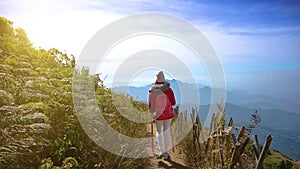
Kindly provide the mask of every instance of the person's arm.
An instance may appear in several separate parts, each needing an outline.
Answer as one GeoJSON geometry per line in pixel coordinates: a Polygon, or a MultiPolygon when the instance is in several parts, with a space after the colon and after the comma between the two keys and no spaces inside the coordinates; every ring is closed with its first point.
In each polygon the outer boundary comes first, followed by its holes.
{"type": "Polygon", "coordinates": [[[173,90],[170,88],[169,88],[168,92],[168,96],[170,100],[172,106],[176,105],[176,101],[173,90]]]}

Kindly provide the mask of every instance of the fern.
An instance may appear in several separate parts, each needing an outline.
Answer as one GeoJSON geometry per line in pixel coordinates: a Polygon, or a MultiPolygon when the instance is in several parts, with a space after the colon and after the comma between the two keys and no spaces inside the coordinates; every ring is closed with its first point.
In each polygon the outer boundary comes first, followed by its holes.
{"type": "Polygon", "coordinates": [[[245,128],[245,132],[246,136],[250,136],[254,128],[256,128],[256,127],[262,120],[261,116],[259,115],[257,109],[254,114],[251,115],[249,119],[250,123],[248,127],[245,128]]]}

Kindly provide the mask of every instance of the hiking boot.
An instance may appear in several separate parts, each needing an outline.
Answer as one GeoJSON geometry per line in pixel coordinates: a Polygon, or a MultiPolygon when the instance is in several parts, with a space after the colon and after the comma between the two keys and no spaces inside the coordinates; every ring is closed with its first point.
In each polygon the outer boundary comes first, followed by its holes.
{"type": "Polygon", "coordinates": [[[163,153],[163,158],[162,156],[163,160],[169,160],[170,158],[170,156],[168,152],[164,152],[166,153],[163,153]]]}
{"type": "Polygon", "coordinates": [[[155,156],[157,156],[157,159],[162,159],[164,157],[164,153],[160,153],[162,152],[159,153],[155,156]]]}

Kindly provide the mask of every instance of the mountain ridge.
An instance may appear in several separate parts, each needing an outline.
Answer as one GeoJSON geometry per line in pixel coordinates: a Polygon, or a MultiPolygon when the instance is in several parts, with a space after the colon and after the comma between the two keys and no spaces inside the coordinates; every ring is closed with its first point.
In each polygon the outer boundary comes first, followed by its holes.
{"type": "MultiPolygon", "coordinates": [[[[230,89],[226,91],[226,102],[231,103],[238,105],[242,105],[249,108],[257,109],[261,108],[266,109],[277,109],[281,110],[295,113],[300,114],[300,106],[297,105],[283,99],[267,95],[256,94],[252,94],[248,92],[239,90],[230,89]]],[[[189,96],[195,95],[195,93],[199,93],[200,97],[200,104],[204,105],[207,104],[211,104],[211,96],[212,88],[208,86],[201,84],[202,83],[193,84],[173,79],[171,80],[167,80],[171,85],[178,103],[181,104],[182,100],[185,103],[194,103],[195,98],[189,96]],[[191,90],[185,90],[191,88],[191,90]],[[184,96],[180,94],[184,93],[184,96]]],[[[123,86],[111,88],[114,92],[118,92],[127,93],[137,100],[141,101],[146,102],[148,98],[148,90],[153,83],[148,85],[139,87],[129,86],[123,86]]],[[[223,89],[214,88],[216,93],[224,92],[223,89]]]]}

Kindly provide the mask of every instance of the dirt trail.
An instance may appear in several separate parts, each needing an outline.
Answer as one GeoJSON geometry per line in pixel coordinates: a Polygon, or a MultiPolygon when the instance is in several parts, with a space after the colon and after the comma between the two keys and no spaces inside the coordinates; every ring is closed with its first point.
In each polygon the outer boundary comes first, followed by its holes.
{"type": "MultiPolygon", "coordinates": [[[[189,169],[189,168],[185,163],[184,159],[184,155],[176,145],[174,148],[169,151],[171,158],[168,160],[158,159],[154,156],[149,158],[150,162],[150,165],[145,168],[148,169],[189,169]]],[[[151,127],[149,123],[148,128],[148,135],[151,136],[151,127]]],[[[154,140],[154,148],[156,151],[157,147],[157,143],[155,138],[154,140]]],[[[155,124],[153,124],[153,130],[154,134],[156,130],[155,128],[155,124]]],[[[152,149],[150,149],[151,153],[153,154],[152,151],[152,149]]],[[[170,145],[172,145],[171,143],[170,145]]]]}

